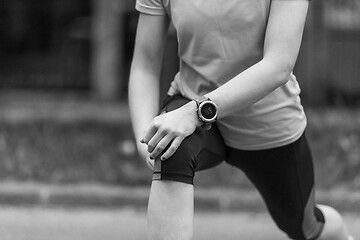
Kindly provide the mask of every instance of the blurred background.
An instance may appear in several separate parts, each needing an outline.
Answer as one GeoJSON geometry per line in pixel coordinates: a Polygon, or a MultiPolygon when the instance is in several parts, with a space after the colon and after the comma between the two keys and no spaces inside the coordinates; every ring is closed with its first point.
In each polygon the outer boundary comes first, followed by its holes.
{"type": "MultiPolygon", "coordinates": [[[[133,49],[138,13],[134,10],[135,0],[0,0],[0,204],[43,204],[125,206],[133,204],[145,207],[151,173],[136,153],[129,115],[127,99],[128,76],[133,49]]],[[[355,194],[360,187],[360,0],[313,0],[311,5],[303,42],[295,72],[302,89],[302,98],[309,119],[308,136],[315,159],[316,181],[320,199],[340,206],[349,203],[344,209],[354,209],[359,196],[355,194]]],[[[263,210],[263,205],[250,206],[258,196],[253,194],[253,188],[243,175],[229,166],[222,166],[199,174],[196,180],[199,208],[227,209],[245,207],[263,210]],[[240,189],[247,193],[248,199],[237,200],[236,192],[240,189]],[[220,189],[227,189],[228,195],[224,196],[220,189]]],[[[161,82],[161,93],[163,98],[178,66],[176,37],[174,31],[169,31],[161,82]]]]}

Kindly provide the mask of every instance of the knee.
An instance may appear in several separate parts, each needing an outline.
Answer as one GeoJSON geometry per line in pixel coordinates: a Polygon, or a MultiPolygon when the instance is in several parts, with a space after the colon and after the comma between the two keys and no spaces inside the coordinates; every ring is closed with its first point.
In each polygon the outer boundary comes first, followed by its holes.
{"type": "Polygon", "coordinates": [[[182,172],[184,171],[190,173],[189,170],[191,170],[192,175],[195,170],[196,164],[196,159],[198,155],[202,148],[202,142],[199,138],[201,137],[197,134],[193,134],[183,140],[181,144],[174,154],[167,160],[163,161],[169,171],[175,171],[175,172],[180,170],[182,172]]]}
{"type": "Polygon", "coordinates": [[[351,239],[351,238],[348,233],[344,222],[342,217],[336,210],[331,207],[323,205],[319,205],[317,206],[322,212],[324,216],[325,220],[325,222],[324,227],[320,236],[318,239],[321,240],[347,240],[351,239]]]}
{"type": "Polygon", "coordinates": [[[168,180],[181,182],[186,183],[193,184],[193,180],[195,173],[197,162],[196,158],[201,150],[202,146],[201,135],[194,133],[188,137],[184,139],[184,140],[176,151],[168,160],[162,161],[157,159],[155,162],[155,167],[153,176],[153,180],[168,180]]]}
{"type": "Polygon", "coordinates": [[[296,214],[288,215],[282,219],[282,221],[278,223],[279,228],[285,232],[290,239],[305,240],[350,240],[347,233],[344,222],[340,214],[334,209],[328,206],[318,205],[314,208],[309,208],[302,214],[296,214]]]}

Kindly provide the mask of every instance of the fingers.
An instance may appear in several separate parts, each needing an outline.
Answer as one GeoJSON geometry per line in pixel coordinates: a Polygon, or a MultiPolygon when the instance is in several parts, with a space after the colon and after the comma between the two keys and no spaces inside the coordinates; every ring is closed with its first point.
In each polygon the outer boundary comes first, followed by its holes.
{"type": "MultiPolygon", "coordinates": [[[[151,153],[156,149],[154,148],[162,147],[163,144],[166,144],[164,143],[163,142],[161,146],[158,146],[160,142],[161,140],[162,142],[163,137],[166,136],[166,132],[159,131],[157,132],[156,132],[154,136],[148,141],[147,146],[148,144],[148,149],[147,149],[149,153],[151,153]]],[[[165,145],[164,149],[166,147],[165,145]]]]}
{"type": "Polygon", "coordinates": [[[141,141],[142,143],[147,144],[147,150],[150,154],[150,159],[155,159],[160,156],[160,155],[166,148],[173,139],[180,134],[178,131],[174,130],[174,128],[172,127],[167,127],[162,124],[160,117],[156,117],[148,129],[145,133],[143,138],[141,141]]]}
{"type": "Polygon", "coordinates": [[[176,151],[179,147],[181,143],[184,139],[183,137],[177,136],[179,137],[175,137],[171,143],[171,144],[167,150],[162,154],[161,159],[162,160],[164,161],[165,160],[171,157],[176,151]]]}
{"type": "MultiPolygon", "coordinates": [[[[174,136],[175,135],[169,134],[167,135],[166,135],[159,141],[158,142],[154,148],[151,149],[154,150],[150,152],[150,158],[155,159],[160,156],[160,155],[166,148],[171,142],[173,140],[174,136]]],[[[152,140],[151,141],[152,143],[152,140]]],[[[150,146],[150,143],[149,144],[150,146]]]]}
{"type": "Polygon", "coordinates": [[[196,125],[191,121],[185,121],[181,114],[178,116],[180,112],[174,111],[155,117],[147,130],[144,134],[144,136],[141,142],[147,145],[147,150],[150,154],[150,159],[155,159],[161,156],[161,160],[165,160],[172,156],[178,148],[184,139],[195,131],[196,125]]]}
{"type": "Polygon", "coordinates": [[[152,138],[157,131],[157,128],[156,128],[152,126],[144,133],[144,137],[143,137],[140,142],[143,143],[148,144],[148,143],[152,138]]]}
{"type": "Polygon", "coordinates": [[[155,159],[159,157],[161,154],[161,160],[165,160],[172,156],[176,151],[184,139],[185,138],[181,135],[173,133],[165,133],[157,132],[153,137],[148,143],[148,152],[150,153],[150,157],[151,159],[155,159]],[[166,150],[165,152],[163,151],[166,150]]]}
{"type": "Polygon", "coordinates": [[[159,115],[157,118],[156,116],[146,132],[144,133],[144,137],[142,138],[140,142],[148,145],[148,152],[151,153],[154,149],[163,136],[166,135],[167,131],[161,127],[161,125],[159,119],[159,115]]]}

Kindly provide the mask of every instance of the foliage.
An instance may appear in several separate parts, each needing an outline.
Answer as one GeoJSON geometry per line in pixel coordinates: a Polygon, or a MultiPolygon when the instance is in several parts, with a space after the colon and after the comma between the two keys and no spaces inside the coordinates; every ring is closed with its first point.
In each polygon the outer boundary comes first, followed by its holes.
{"type": "MultiPolygon", "coordinates": [[[[132,131],[129,123],[123,124],[118,124],[106,122],[85,122],[65,123],[57,121],[33,121],[24,123],[14,123],[4,122],[0,123],[0,180],[31,181],[62,183],[97,182],[108,184],[135,185],[149,185],[151,177],[151,173],[136,153],[132,131]]],[[[316,179],[317,185],[321,188],[339,187],[344,186],[358,188],[360,184],[360,118],[360,112],[355,110],[311,109],[307,112],[309,125],[308,123],[307,135],[312,148],[315,161],[316,179]]],[[[223,163],[218,167],[210,170],[198,173],[195,181],[198,186],[232,186],[248,188],[252,186],[241,172],[223,163]]]]}
{"type": "Polygon", "coordinates": [[[132,133],[128,125],[124,126],[98,122],[63,123],[52,121],[37,121],[25,123],[1,123],[0,128],[0,177],[4,180],[17,180],[38,181],[60,183],[90,181],[110,183],[118,183],[131,184],[132,182],[141,183],[148,180],[149,173],[143,166],[141,161],[131,153],[124,153],[122,143],[123,139],[132,139],[132,133]]]}

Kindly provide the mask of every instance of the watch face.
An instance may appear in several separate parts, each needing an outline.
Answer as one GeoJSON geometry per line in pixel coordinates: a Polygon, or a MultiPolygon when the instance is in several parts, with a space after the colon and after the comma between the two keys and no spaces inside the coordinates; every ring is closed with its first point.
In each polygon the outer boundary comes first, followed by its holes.
{"type": "Polygon", "coordinates": [[[206,103],[204,103],[201,108],[201,115],[207,120],[214,120],[215,117],[216,119],[217,110],[215,105],[210,102],[206,103]]]}

